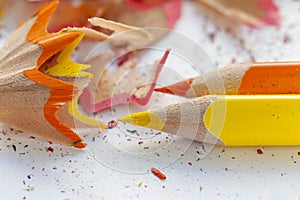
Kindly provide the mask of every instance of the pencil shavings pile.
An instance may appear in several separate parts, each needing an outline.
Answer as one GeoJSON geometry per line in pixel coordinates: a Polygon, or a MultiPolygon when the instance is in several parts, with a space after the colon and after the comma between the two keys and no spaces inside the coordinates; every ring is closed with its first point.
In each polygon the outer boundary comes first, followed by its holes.
{"type": "MultiPolygon", "coordinates": [[[[80,137],[68,127],[62,122],[71,118],[68,113],[60,113],[60,120],[57,116],[57,112],[61,109],[63,105],[71,101],[73,97],[80,89],[69,81],[64,81],[62,76],[60,79],[45,75],[40,70],[47,61],[69,46],[82,35],[78,32],[55,33],[49,34],[46,30],[47,24],[58,3],[54,1],[47,6],[42,8],[30,19],[21,25],[9,38],[1,50],[0,85],[0,92],[1,112],[0,121],[17,128],[48,139],[49,140],[54,140],[63,144],[73,145],[78,148],[83,148],[85,145],[80,137]]],[[[82,82],[87,82],[85,77],[82,82]]],[[[82,70],[78,67],[77,71],[82,70]]]]}
{"type": "MultiPolygon", "coordinates": [[[[127,70],[132,68],[136,58],[134,54],[129,57],[125,56],[119,60],[119,68],[113,74],[107,73],[104,77],[110,81],[97,83],[98,79],[104,71],[106,64],[117,56],[129,50],[149,45],[163,35],[155,36],[142,29],[99,18],[92,18],[88,21],[94,28],[76,27],[64,29],[58,32],[52,33],[47,33],[47,26],[50,18],[58,5],[58,1],[53,1],[48,5],[43,7],[29,20],[21,24],[10,36],[1,50],[0,77],[0,121],[18,129],[28,132],[44,139],[78,148],[84,148],[86,145],[80,136],[74,132],[72,128],[88,125],[106,127],[100,121],[88,117],[78,111],[78,100],[85,87],[85,92],[94,87],[96,96],[101,97],[106,103],[108,99],[122,104],[130,98],[130,102],[136,102],[143,105],[147,103],[154,89],[158,75],[167,58],[169,51],[167,51],[159,63],[149,68],[151,85],[140,86],[141,82],[131,81],[124,83],[132,87],[138,88],[134,94],[130,94],[120,90],[120,94],[127,94],[126,98],[118,96],[107,96],[105,89],[112,88],[112,81],[120,76],[127,70]],[[112,52],[108,51],[104,54],[99,54],[85,62],[89,64],[82,64],[72,61],[71,57],[77,46],[85,50],[89,43],[83,42],[86,38],[97,44],[109,39],[110,45],[114,47],[112,52]],[[97,27],[101,32],[96,31],[97,27]],[[124,34],[116,37],[120,33],[124,34]],[[136,42],[131,43],[132,39],[136,42]]],[[[109,107],[102,102],[99,110],[109,107]]],[[[81,97],[83,101],[87,99],[85,93],[81,97]]]]}

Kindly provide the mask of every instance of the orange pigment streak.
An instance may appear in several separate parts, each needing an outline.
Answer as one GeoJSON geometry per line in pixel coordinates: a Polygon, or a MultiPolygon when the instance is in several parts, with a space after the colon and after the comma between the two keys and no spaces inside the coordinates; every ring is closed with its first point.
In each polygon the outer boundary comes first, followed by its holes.
{"type": "Polygon", "coordinates": [[[293,62],[289,63],[286,63],[253,63],[251,67],[246,71],[243,77],[240,85],[238,91],[239,94],[300,94],[300,63],[293,62]]]}
{"type": "Polygon", "coordinates": [[[78,37],[80,36],[80,33],[70,32],[72,33],[54,33],[50,34],[46,31],[48,22],[52,14],[55,10],[58,4],[58,1],[52,1],[49,5],[44,7],[38,11],[35,15],[37,18],[34,24],[29,32],[27,36],[27,40],[32,43],[40,45],[43,49],[43,51],[37,62],[36,67],[30,70],[27,70],[23,72],[26,77],[30,79],[39,84],[46,86],[50,88],[50,97],[46,103],[44,107],[44,116],[47,121],[57,130],[72,141],[74,142],[74,146],[78,148],[83,148],[86,146],[82,141],[79,135],[78,135],[69,128],[61,123],[56,116],[57,111],[60,109],[64,102],[70,102],[78,91],[76,87],[71,84],[48,76],[39,71],[39,69],[44,62],[51,57],[64,49],[64,47],[72,42],[78,37]]]}

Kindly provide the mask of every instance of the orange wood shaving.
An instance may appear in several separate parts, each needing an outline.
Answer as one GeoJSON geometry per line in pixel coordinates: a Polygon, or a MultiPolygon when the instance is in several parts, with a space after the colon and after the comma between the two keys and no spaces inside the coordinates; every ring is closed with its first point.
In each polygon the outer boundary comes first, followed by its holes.
{"type": "Polygon", "coordinates": [[[50,88],[50,97],[46,103],[44,107],[44,115],[46,120],[57,130],[72,141],[75,147],[80,148],[84,148],[86,145],[82,141],[79,135],[78,135],[69,128],[60,122],[56,116],[57,111],[60,110],[64,102],[70,102],[79,90],[75,86],[71,84],[48,76],[39,71],[39,69],[43,63],[53,55],[58,53],[65,48],[65,46],[73,42],[76,38],[80,36],[80,33],[73,32],[67,33],[54,33],[50,34],[47,32],[47,28],[48,22],[52,14],[55,10],[58,4],[58,1],[52,1],[49,5],[42,8],[35,14],[36,20],[34,24],[30,30],[27,36],[27,41],[32,43],[37,44],[43,48],[43,51],[37,62],[36,67],[30,70],[27,70],[23,72],[26,77],[30,79],[39,84],[46,86],[50,88]]]}

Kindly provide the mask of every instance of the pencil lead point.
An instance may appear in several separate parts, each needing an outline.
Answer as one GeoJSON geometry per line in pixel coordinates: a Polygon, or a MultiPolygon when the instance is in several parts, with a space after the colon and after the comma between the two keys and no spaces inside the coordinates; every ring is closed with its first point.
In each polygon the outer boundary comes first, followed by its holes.
{"type": "Polygon", "coordinates": [[[159,92],[170,94],[174,95],[185,96],[191,85],[194,79],[192,78],[191,78],[184,81],[176,83],[175,84],[160,88],[155,88],[154,91],[159,92]]]}
{"type": "Polygon", "coordinates": [[[133,125],[145,127],[157,130],[165,130],[165,128],[164,124],[160,118],[159,116],[158,116],[154,113],[148,110],[145,111],[136,113],[132,113],[124,116],[119,117],[119,121],[128,123],[133,125]]]}
{"type": "Polygon", "coordinates": [[[176,93],[176,92],[172,90],[170,86],[166,86],[168,87],[156,88],[155,87],[154,91],[168,94],[172,94],[175,95],[176,93]]]}

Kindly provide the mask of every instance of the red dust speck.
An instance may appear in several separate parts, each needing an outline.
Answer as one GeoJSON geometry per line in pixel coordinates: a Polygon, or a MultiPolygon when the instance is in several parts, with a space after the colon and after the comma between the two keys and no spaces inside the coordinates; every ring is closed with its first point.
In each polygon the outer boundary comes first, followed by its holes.
{"type": "Polygon", "coordinates": [[[155,168],[151,168],[151,172],[161,180],[165,180],[166,178],[165,174],[162,173],[162,172],[155,168]]]}
{"type": "Polygon", "coordinates": [[[55,150],[51,147],[48,147],[47,149],[47,153],[48,151],[53,152],[55,150]]]}
{"type": "Polygon", "coordinates": [[[261,149],[257,149],[257,154],[263,154],[263,151],[261,149]]]}
{"type": "Polygon", "coordinates": [[[290,42],[290,37],[288,35],[284,35],[283,42],[286,43],[290,42]]]}
{"type": "Polygon", "coordinates": [[[192,163],[190,162],[187,163],[191,166],[192,166],[192,163]]]}
{"type": "Polygon", "coordinates": [[[108,127],[108,129],[111,129],[117,126],[117,122],[114,120],[112,120],[107,123],[108,127]]]}
{"type": "Polygon", "coordinates": [[[226,166],[225,170],[228,171],[228,168],[226,166]]]}
{"type": "Polygon", "coordinates": [[[209,36],[211,42],[214,43],[215,39],[215,33],[211,33],[207,36],[209,36]]]}
{"type": "Polygon", "coordinates": [[[298,156],[300,156],[300,152],[298,152],[298,156]]]}

